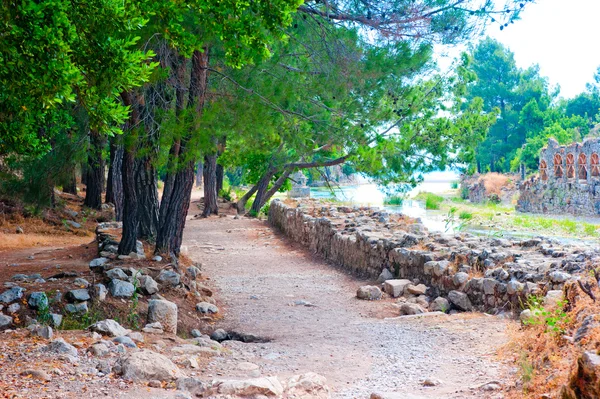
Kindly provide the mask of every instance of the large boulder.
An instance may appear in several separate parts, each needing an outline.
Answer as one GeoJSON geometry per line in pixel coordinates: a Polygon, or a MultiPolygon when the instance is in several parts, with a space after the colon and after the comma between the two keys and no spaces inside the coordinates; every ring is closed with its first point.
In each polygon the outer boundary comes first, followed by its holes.
{"type": "Polygon", "coordinates": [[[357,297],[358,299],[369,300],[378,300],[382,298],[382,292],[379,287],[368,285],[364,286],[362,286],[358,288],[357,293],[357,297]]]}
{"type": "Polygon", "coordinates": [[[429,306],[429,310],[433,312],[439,311],[440,312],[444,312],[444,313],[448,312],[450,308],[450,304],[448,300],[442,297],[438,297],[433,300],[429,306]]]}
{"type": "Polygon", "coordinates": [[[128,280],[128,277],[126,273],[120,268],[112,268],[114,269],[107,270],[105,273],[106,277],[112,280],[113,279],[121,280],[126,281],[128,280]]]}
{"type": "Polygon", "coordinates": [[[144,294],[151,295],[158,292],[159,291],[157,282],[151,277],[147,275],[143,275],[138,278],[139,283],[139,287],[144,294]]]}
{"type": "Polygon", "coordinates": [[[66,299],[70,302],[82,302],[90,300],[91,298],[87,289],[83,288],[84,289],[79,289],[68,291],[65,296],[66,299]]]}
{"type": "Polygon", "coordinates": [[[118,360],[116,369],[124,378],[138,382],[153,380],[166,381],[172,381],[185,376],[174,363],[170,359],[163,355],[149,350],[142,350],[125,355],[118,360]]]}
{"type": "Polygon", "coordinates": [[[92,271],[99,272],[103,272],[106,266],[106,265],[109,261],[109,259],[105,257],[100,257],[102,258],[97,258],[91,261],[89,265],[89,266],[92,271]]]}
{"type": "Polygon", "coordinates": [[[178,309],[175,303],[162,299],[151,299],[148,303],[148,323],[160,322],[165,332],[176,334],[177,330],[178,309]]]}
{"type": "Polygon", "coordinates": [[[119,323],[111,319],[107,319],[97,322],[89,327],[90,330],[97,332],[101,334],[106,335],[113,337],[118,337],[127,335],[130,331],[121,326],[119,323]]]}
{"type": "Polygon", "coordinates": [[[45,293],[43,292],[34,292],[29,295],[28,300],[28,306],[34,309],[47,308],[49,303],[48,299],[45,293]]]}
{"type": "Polygon", "coordinates": [[[213,392],[223,395],[231,395],[245,397],[263,395],[281,397],[283,394],[284,389],[277,377],[262,377],[245,380],[217,380],[212,383],[212,388],[213,392]]]}

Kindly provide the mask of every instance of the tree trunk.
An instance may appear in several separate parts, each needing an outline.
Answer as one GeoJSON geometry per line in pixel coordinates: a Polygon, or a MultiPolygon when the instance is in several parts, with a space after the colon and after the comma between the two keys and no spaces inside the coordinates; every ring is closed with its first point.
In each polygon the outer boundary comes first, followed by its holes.
{"type": "Polygon", "coordinates": [[[288,169],[276,180],[272,186],[265,194],[262,199],[262,204],[260,204],[260,210],[264,206],[283,185],[289,177],[290,173],[291,175],[291,170],[288,169]]]}
{"type": "Polygon", "coordinates": [[[135,172],[135,161],[137,141],[135,134],[135,130],[139,122],[139,113],[138,109],[134,103],[134,94],[131,92],[125,92],[121,94],[124,104],[130,106],[131,112],[124,138],[122,162],[121,172],[124,198],[122,236],[118,250],[119,254],[127,255],[132,252],[136,252],[136,246],[138,234],[138,198],[136,189],[135,172]]]}
{"type": "Polygon", "coordinates": [[[112,199],[112,203],[115,207],[115,216],[117,221],[123,221],[124,205],[124,193],[122,171],[123,164],[124,150],[122,145],[117,145],[115,151],[115,155],[114,164],[112,168],[110,179],[111,181],[112,199]]]}
{"type": "Polygon", "coordinates": [[[246,212],[245,207],[247,202],[257,190],[258,189],[258,185],[254,185],[245,195],[236,202],[235,207],[237,209],[237,213],[241,215],[245,214],[246,212]]]}
{"type": "Polygon", "coordinates": [[[197,164],[196,179],[196,186],[198,187],[202,186],[203,182],[203,170],[204,162],[202,158],[201,160],[199,160],[197,164]]]}
{"type": "Polygon", "coordinates": [[[150,157],[144,157],[136,160],[136,188],[138,195],[138,217],[139,223],[138,238],[148,240],[152,240],[156,239],[157,233],[159,214],[158,189],[157,174],[150,157]]]}
{"type": "Polygon", "coordinates": [[[76,165],[74,164],[70,166],[69,167],[68,173],[69,175],[66,182],[63,187],[63,192],[75,195],[77,195],[77,184],[76,169],[76,165]]]}
{"type": "MultiPolygon", "coordinates": [[[[163,207],[161,202],[160,226],[158,230],[156,248],[156,253],[167,253],[175,258],[179,257],[185,223],[190,204],[191,194],[194,182],[194,160],[179,166],[173,179],[168,198],[163,195],[163,201],[168,201],[168,206],[163,207]]],[[[206,98],[208,78],[208,47],[203,52],[195,51],[193,55],[189,94],[189,106],[194,107],[196,125],[201,115],[206,98]]],[[[186,151],[187,139],[182,139],[179,148],[179,158],[183,159],[186,151]]]]}
{"type": "Polygon", "coordinates": [[[276,171],[272,168],[271,168],[262,176],[257,185],[257,191],[251,208],[251,212],[257,217],[264,203],[265,195],[267,191],[270,180],[274,175],[276,171]]]}
{"type": "Polygon", "coordinates": [[[84,202],[84,206],[94,209],[100,210],[102,203],[102,197],[104,178],[105,163],[102,156],[102,152],[104,145],[104,141],[99,132],[92,130],[90,132],[90,149],[88,155],[88,169],[86,195],[84,202]]]}
{"type": "Polygon", "coordinates": [[[207,217],[213,214],[218,214],[218,205],[217,198],[218,200],[217,181],[217,155],[215,154],[205,156],[204,176],[204,207],[202,217],[207,217]]]}
{"type": "Polygon", "coordinates": [[[224,167],[221,165],[217,163],[216,168],[216,188],[217,194],[220,193],[223,188],[224,174],[224,167]]]}

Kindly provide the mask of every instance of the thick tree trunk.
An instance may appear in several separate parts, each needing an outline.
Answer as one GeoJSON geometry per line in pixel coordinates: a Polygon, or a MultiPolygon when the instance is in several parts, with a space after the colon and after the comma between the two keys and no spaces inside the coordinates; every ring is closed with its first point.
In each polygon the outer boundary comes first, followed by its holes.
{"type": "Polygon", "coordinates": [[[86,185],[86,196],[84,202],[84,206],[97,210],[101,209],[104,178],[105,163],[102,156],[102,152],[104,145],[104,141],[98,131],[92,130],[90,133],[90,148],[88,156],[88,171],[86,185]]]}
{"type": "Polygon", "coordinates": [[[196,187],[198,187],[202,186],[203,182],[203,181],[204,162],[202,158],[201,160],[199,160],[197,164],[196,179],[196,184],[195,182],[196,187]]]}
{"type": "Polygon", "coordinates": [[[258,185],[255,185],[237,201],[235,205],[238,214],[242,215],[246,213],[245,207],[247,202],[256,192],[258,188],[258,185]]]}
{"type": "Polygon", "coordinates": [[[126,92],[121,94],[124,104],[131,106],[131,112],[124,138],[122,162],[122,180],[124,199],[122,236],[118,250],[119,254],[127,255],[132,252],[136,252],[136,246],[138,234],[138,198],[136,190],[135,171],[135,161],[137,144],[134,130],[139,122],[139,112],[134,102],[134,94],[131,92],[126,92]]]}
{"type": "Polygon", "coordinates": [[[122,169],[124,153],[123,145],[117,145],[115,151],[115,155],[114,164],[112,168],[110,179],[111,180],[112,202],[115,207],[116,221],[122,221],[124,210],[124,193],[123,186],[122,169]]]}
{"type": "Polygon", "coordinates": [[[263,175],[257,184],[257,189],[255,197],[251,208],[251,212],[257,216],[259,213],[264,203],[265,195],[268,189],[269,182],[274,175],[275,174],[275,170],[271,168],[263,175]]]}
{"type": "MultiPolygon", "coordinates": [[[[160,223],[158,231],[155,252],[160,253],[166,253],[175,258],[179,256],[185,222],[190,203],[191,193],[194,182],[194,160],[179,166],[175,169],[171,169],[170,173],[176,170],[167,198],[164,193],[161,204],[160,223]],[[167,205],[163,207],[163,201],[168,201],[167,205]]],[[[192,60],[192,68],[189,93],[189,107],[193,107],[198,121],[203,109],[206,96],[206,92],[208,72],[208,49],[204,48],[204,52],[195,51],[192,60]]],[[[180,159],[185,156],[187,139],[182,139],[178,149],[180,159]]],[[[183,101],[180,101],[181,93],[177,93],[177,106],[183,106],[183,101]]]]}
{"type": "Polygon", "coordinates": [[[147,240],[156,240],[159,214],[158,189],[157,174],[150,158],[144,157],[136,160],[136,188],[138,195],[138,216],[139,222],[138,237],[147,240]]]}
{"type": "Polygon", "coordinates": [[[217,181],[217,155],[215,154],[205,156],[204,177],[204,207],[202,215],[203,217],[207,217],[213,214],[218,214],[218,205],[217,198],[218,200],[217,181]]]}
{"type": "Polygon", "coordinates": [[[221,165],[217,163],[216,168],[216,186],[217,194],[220,193],[223,188],[224,174],[224,167],[221,165]]]}

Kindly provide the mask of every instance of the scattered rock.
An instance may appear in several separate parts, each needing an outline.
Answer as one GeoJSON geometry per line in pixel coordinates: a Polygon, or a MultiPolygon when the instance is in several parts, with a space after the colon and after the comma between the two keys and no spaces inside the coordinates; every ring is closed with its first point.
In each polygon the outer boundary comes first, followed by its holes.
{"type": "Polygon", "coordinates": [[[327,382],[326,378],[318,374],[311,372],[309,372],[304,374],[291,377],[286,382],[286,392],[289,397],[294,397],[329,398],[329,388],[326,384],[327,382]]]}
{"type": "Polygon", "coordinates": [[[228,332],[222,329],[217,329],[211,333],[210,338],[215,341],[220,342],[224,341],[228,339],[228,332]]]}
{"type": "Polygon", "coordinates": [[[197,329],[193,329],[192,331],[191,329],[191,333],[192,337],[197,337],[195,338],[202,337],[202,333],[197,329]]]}
{"type": "Polygon", "coordinates": [[[53,338],[53,331],[51,327],[50,326],[34,325],[29,328],[32,335],[33,336],[37,336],[50,340],[53,338]]]}
{"type": "Polygon", "coordinates": [[[413,283],[409,280],[403,279],[391,279],[393,280],[388,280],[384,282],[384,291],[389,295],[393,297],[398,297],[402,295],[406,286],[413,283]]]}
{"type": "Polygon", "coordinates": [[[219,310],[217,306],[209,303],[207,302],[201,302],[196,304],[196,310],[201,313],[204,314],[213,314],[218,313],[219,310]]]}
{"type": "Polygon", "coordinates": [[[433,312],[438,311],[443,312],[445,313],[449,311],[450,307],[450,302],[445,298],[441,297],[437,297],[429,306],[429,310],[433,312]]]}
{"type": "Polygon", "coordinates": [[[100,257],[102,258],[97,258],[91,261],[89,265],[89,266],[92,271],[99,272],[103,272],[105,268],[105,266],[109,261],[109,259],[104,257],[100,257]]]}
{"type": "Polygon", "coordinates": [[[283,395],[283,387],[276,377],[263,377],[244,380],[218,380],[213,382],[211,388],[214,392],[223,395],[248,396],[264,395],[267,396],[277,396],[279,397],[283,395]]]}
{"type": "Polygon", "coordinates": [[[101,357],[109,353],[109,349],[105,344],[101,343],[97,343],[93,345],[87,350],[93,355],[99,357],[101,357]]]}
{"type": "Polygon", "coordinates": [[[160,322],[165,332],[176,334],[177,332],[177,314],[178,310],[176,304],[167,300],[151,299],[148,303],[148,323],[160,322]]]}
{"type": "Polygon", "coordinates": [[[34,308],[32,309],[47,308],[48,306],[48,299],[45,293],[43,292],[34,292],[29,295],[28,299],[28,303],[29,307],[34,308]]]}
{"type": "Polygon", "coordinates": [[[471,302],[468,297],[465,293],[459,291],[453,290],[448,293],[448,300],[455,306],[460,310],[469,311],[473,309],[471,302]]]}
{"type": "Polygon", "coordinates": [[[135,289],[134,285],[126,281],[119,280],[114,278],[109,284],[108,288],[110,293],[113,297],[122,298],[129,298],[133,296],[135,289]]]}
{"type": "Polygon", "coordinates": [[[50,381],[51,377],[44,371],[35,369],[27,369],[20,373],[21,376],[31,377],[32,378],[44,381],[50,381]]]}
{"type": "Polygon", "coordinates": [[[108,291],[105,285],[101,284],[97,284],[93,286],[92,290],[92,294],[96,300],[97,300],[101,302],[105,301],[108,291]]]}
{"type": "Polygon", "coordinates": [[[364,286],[362,286],[358,288],[357,293],[357,297],[358,299],[369,300],[378,300],[382,298],[382,292],[379,287],[368,285],[364,286]]]}
{"type": "Polygon", "coordinates": [[[54,340],[42,349],[43,351],[48,352],[59,354],[63,354],[72,356],[77,357],[78,355],[77,349],[72,345],[65,342],[63,338],[59,338],[54,340]]]}
{"type": "Polygon", "coordinates": [[[557,303],[563,299],[563,294],[562,290],[552,290],[548,291],[544,299],[544,305],[551,307],[555,306],[557,303]]]}
{"type": "Polygon", "coordinates": [[[423,295],[425,294],[427,290],[427,286],[423,284],[416,285],[410,284],[405,287],[405,293],[408,292],[409,294],[418,295],[423,295]]]}
{"type": "Polygon", "coordinates": [[[162,270],[159,274],[157,278],[157,281],[163,284],[172,286],[176,286],[180,284],[180,275],[174,271],[170,270],[162,270]]]}
{"type": "Polygon", "coordinates": [[[201,275],[201,273],[200,269],[195,266],[191,266],[187,268],[187,272],[193,281],[194,280],[199,276],[201,275]]]}
{"type": "Polygon", "coordinates": [[[161,256],[157,255],[153,257],[152,260],[152,261],[157,262],[161,262],[163,258],[161,256]]]}
{"type": "Polygon", "coordinates": [[[120,268],[112,268],[114,269],[107,270],[105,273],[106,277],[112,280],[113,279],[121,280],[125,281],[129,280],[127,274],[120,268]]]}
{"type": "Polygon", "coordinates": [[[50,316],[52,320],[52,323],[55,328],[57,328],[61,325],[63,317],[61,314],[51,313],[50,316]]]}
{"type": "Polygon", "coordinates": [[[17,226],[15,230],[16,234],[24,234],[24,230],[19,226],[17,226]]]}
{"type": "Polygon", "coordinates": [[[550,273],[549,272],[549,277],[552,282],[555,283],[563,283],[570,279],[571,275],[568,273],[560,271],[554,271],[550,273]]]}
{"type": "Polygon", "coordinates": [[[142,330],[144,333],[157,334],[163,334],[164,332],[162,325],[160,322],[153,322],[155,323],[150,323],[145,326],[142,330]]]}
{"type": "Polygon", "coordinates": [[[72,220],[66,220],[65,223],[69,225],[71,227],[78,229],[79,229],[83,226],[81,224],[76,222],[72,220]]]}
{"type": "Polygon", "coordinates": [[[87,289],[75,289],[77,290],[72,290],[67,292],[65,296],[66,299],[70,302],[82,302],[90,300],[91,298],[87,289]]]}
{"type": "Polygon", "coordinates": [[[425,311],[420,305],[411,303],[403,303],[400,307],[400,315],[413,315],[425,313],[425,311]]]}
{"type": "Polygon", "coordinates": [[[147,350],[142,350],[125,355],[118,360],[118,371],[123,377],[137,382],[153,380],[166,381],[172,381],[184,376],[177,366],[168,358],[161,354],[147,350]]]}
{"type": "Polygon", "coordinates": [[[138,278],[139,283],[139,287],[144,294],[151,295],[157,293],[159,290],[157,282],[151,277],[147,275],[143,275],[138,278]]]}
{"type": "Polygon", "coordinates": [[[127,335],[130,331],[122,327],[119,323],[111,319],[108,319],[97,322],[89,327],[90,330],[97,332],[101,334],[113,337],[119,337],[127,335]]]}
{"type": "Polygon", "coordinates": [[[433,378],[428,378],[423,381],[422,385],[426,387],[430,387],[437,386],[441,384],[441,381],[437,379],[433,378]]]}
{"type": "Polygon", "coordinates": [[[19,311],[21,307],[22,306],[18,303],[14,303],[10,305],[7,308],[8,313],[13,314],[19,311]]]}
{"type": "Polygon", "coordinates": [[[0,330],[2,330],[8,328],[12,325],[13,321],[13,318],[9,316],[1,314],[0,315],[0,330]]]}
{"type": "Polygon", "coordinates": [[[117,343],[122,344],[127,347],[132,348],[137,348],[137,346],[133,340],[130,337],[126,336],[119,336],[115,338],[114,337],[113,342],[117,343]]]}
{"type": "Polygon", "coordinates": [[[86,279],[77,277],[73,282],[74,285],[84,288],[89,288],[90,284],[86,279]]]}
{"type": "Polygon", "coordinates": [[[377,283],[381,284],[388,280],[394,279],[394,277],[392,273],[389,269],[385,268],[381,273],[378,278],[377,281],[377,283]]]}
{"type": "Polygon", "coordinates": [[[459,272],[453,275],[453,282],[456,286],[460,287],[464,285],[468,280],[469,279],[469,275],[465,272],[459,272]]]}
{"type": "Polygon", "coordinates": [[[25,289],[18,286],[15,286],[6,291],[5,291],[1,294],[0,295],[0,302],[3,303],[8,304],[17,300],[23,297],[23,293],[25,292],[25,289]]]}
{"type": "Polygon", "coordinates": [[[136,342],[144,342],[144,335],[139,332],[130,332],[127,336],[136,342]]]}

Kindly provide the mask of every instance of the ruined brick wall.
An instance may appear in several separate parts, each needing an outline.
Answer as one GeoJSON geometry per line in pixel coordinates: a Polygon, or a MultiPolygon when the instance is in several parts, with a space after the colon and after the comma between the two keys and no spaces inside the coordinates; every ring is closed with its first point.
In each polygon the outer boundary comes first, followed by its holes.
{"type": "Polygon", "coordinates": [[[528,179],[520,185],[520,197],[517,203],[517,210],[522,212],[558,214],[563,213],[578,215],[595,216],[600,214],[600,139],[589,139],[581,143],[574,143],[564,146],[559,145],[556,140],[550,139],[547,146],[541,150],[539,175],[528,179]]]}
{"type": "Polygon", "coordinates": [[[587,262],[600,257],[596,251],[572,252],[548,241],[536,239],[513,242],[505,239],[476,237],[466,233],[450,236],[428,232],[421,224],[402,216],[389,214],[379,209],[326,206],[313,202],[308,206],[291,207],[276,199],[270,205],[269,222],[291,239],[303,245],[332,263],[356,275],[375,279],[386,268],[396,277],[419,281],[429,287],[428,296],[446,295],[451,291],[459,291],[466,294],[475,309],[505,309],[517,308],[527,295],[553,289],[560,289],[566,280],[571,278],[570,274],[584,270],[587,262]]]}

